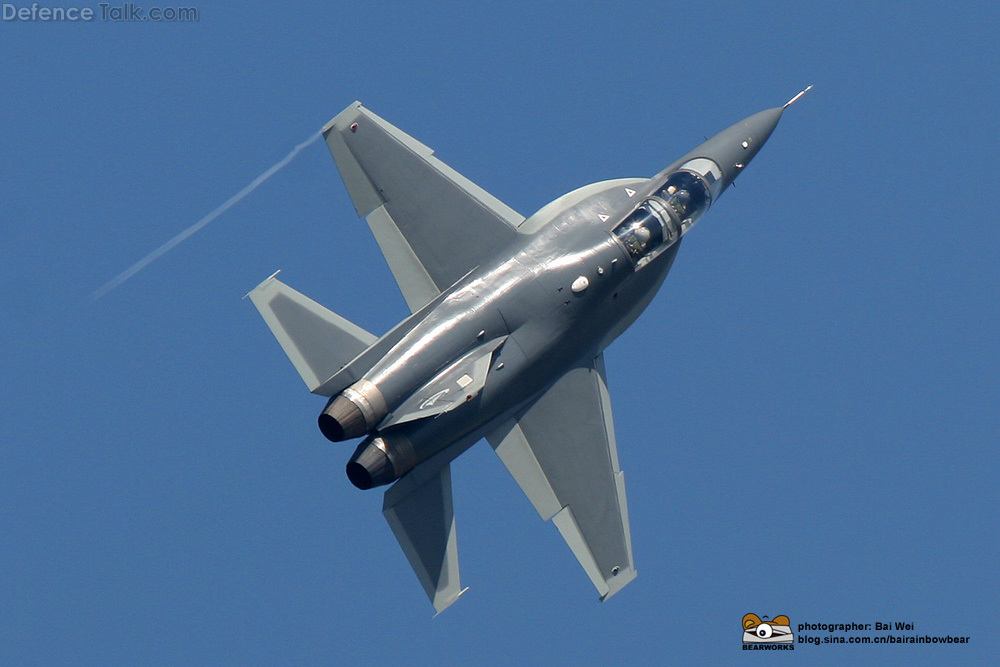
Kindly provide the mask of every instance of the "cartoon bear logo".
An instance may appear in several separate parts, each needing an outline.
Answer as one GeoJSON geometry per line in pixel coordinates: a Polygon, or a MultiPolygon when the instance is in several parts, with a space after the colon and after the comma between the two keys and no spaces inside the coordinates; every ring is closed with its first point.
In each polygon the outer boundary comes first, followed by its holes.
{"type": "Polygon", "coordinates": [[[763,620],[755,614],[749,613],[743,617],[743,643],[794,643],[794,637],[790,627],[789,617],[783,615],[776,616],[773,620],[763,620]]]}

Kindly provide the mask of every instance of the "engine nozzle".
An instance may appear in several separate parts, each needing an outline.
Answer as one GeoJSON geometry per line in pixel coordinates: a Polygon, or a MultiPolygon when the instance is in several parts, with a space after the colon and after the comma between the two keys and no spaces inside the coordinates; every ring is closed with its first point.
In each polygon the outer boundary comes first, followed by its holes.
{"type": "Polygon", "coordinates": [[[360,489],[365,490],[378,486],[390,484],[412,470],[416,464],[416,454],[412,444],[405,436],[395,435],[378,436],[365,441],[360,444],[346,467],[347,476],[353,485],[360,489]]]}
{"type": "Polygon", "coordinates": [[[385,400],[377,386],[368,380],[361,380],[330,400],[318,419],[319,429],[327,439],[336,442],[360,437],[373,430],[388,412],[385,400]]]}

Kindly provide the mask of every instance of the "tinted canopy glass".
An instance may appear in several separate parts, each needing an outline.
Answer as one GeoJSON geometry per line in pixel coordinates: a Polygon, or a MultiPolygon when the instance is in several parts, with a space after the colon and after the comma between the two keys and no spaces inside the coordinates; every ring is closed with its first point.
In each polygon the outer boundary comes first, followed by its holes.
{"type": "Polygon", "coordinates": [[[653,199],[648,199],[614,229],[614,234],[623,244],[638,268],[644,265],[672,244],[680,236],[677,224],[669,215],[661,203],[653,199]]]}
{"type": "Polygon", "coordinates": [[[711,192],[708,185],[701,176],[689,171],[680,170],[670,175],[664,185],[655,194],[665,201],[669,210],[676,216],[684,231],[694,223],[697,218],[711,205],[711,192]]]}

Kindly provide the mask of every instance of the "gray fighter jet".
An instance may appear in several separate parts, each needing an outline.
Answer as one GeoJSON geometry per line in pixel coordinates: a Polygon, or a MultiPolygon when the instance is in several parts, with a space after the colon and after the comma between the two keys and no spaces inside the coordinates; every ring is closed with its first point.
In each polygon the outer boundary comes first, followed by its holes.
{"type": "Polygon", "coordinates": [[[602,351],[644,311],[667,275],[684,236],[751,161],[770,136],[787,105],[754,114],[712,137],[653,177],[610,180],[585,186],[560,197],[526,219],[434,157],[431,150],[359,104],[354,103],[325,125],[324,136],[359,216],[365,216],[412,314],[380,338],[319,305],[271,276],[248,294],[312,393],[331,397],[319,418],[319,429],[332,442],[364,437],[347,464],[347,478],[360,489],[392,484],[385,493],[383,513],[438,613],[461,596],[449,462],[485,437],[544,520],[552,520],[604,600],[635,578],[623,473],[619,467],[602,351]]]}

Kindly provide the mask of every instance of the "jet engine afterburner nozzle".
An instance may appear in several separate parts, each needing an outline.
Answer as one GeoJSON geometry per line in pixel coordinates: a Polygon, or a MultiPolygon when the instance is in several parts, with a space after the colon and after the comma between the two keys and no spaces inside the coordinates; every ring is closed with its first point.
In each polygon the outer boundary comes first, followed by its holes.
{"type": "Polygon", "coordinates": [[[338,395],[329,403],[324,411],[318,416],[318,424],[321,431],[326,438],[334,442],[346,440],[364,435],[367,431],[365,420],[362,412],[356,404],[340,395],[338,395]]]}
{"type": "Polygon", "coordinates": [[[339,395],[330,400],[318,419],[319,428],[326,438],[335,442],[360,437],[373,430],[388,412],[385,400],[377,386],[368,380],[361,380],[345,390],[339,395]]]}
{"type": "Polygon", "coordinates": [[[360,443],[346,469],[347,476],[353,485],[360,489],[365,490],[378,486],[389,484],[398,479],[414,468],[417,461],[415,451],[411,442],[404,435],[394,435],[378,436],[360,443]]]}

